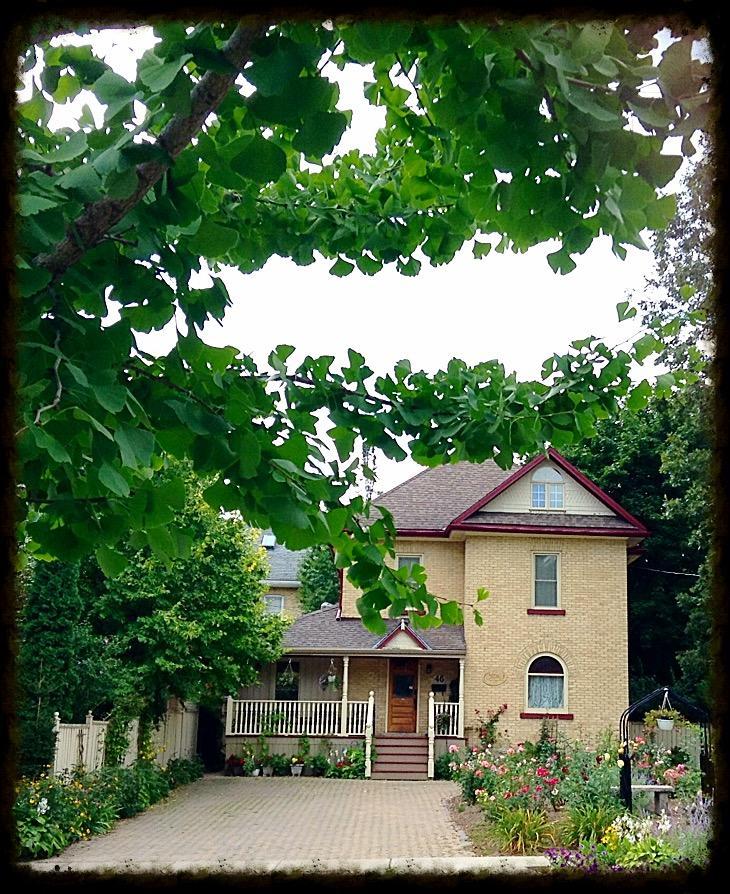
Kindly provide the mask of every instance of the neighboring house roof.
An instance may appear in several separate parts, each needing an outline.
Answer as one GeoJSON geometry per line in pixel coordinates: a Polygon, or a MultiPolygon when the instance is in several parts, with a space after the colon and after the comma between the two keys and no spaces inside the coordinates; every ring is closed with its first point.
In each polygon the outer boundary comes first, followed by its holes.
{"type": "MultiPolygon", "coordinates": [[[[306,551],[291,551],[283,545],[275,542],[274,546],[266,549],[267,557],[272,568],[266,580],[269,584],[283,586],[288,585],[293,587],[299,585],[299,568],[306,555],[306,551]]],[[[257,542],[261,545],[265,534],[271,535],[271,531],[263,531],[257,542]]]]}
{"type": "Polygon", "coordinates": [[[373,501],[391,511],[399,536],[447,536],[453,530],[484,530],[521,532],[536,529],[557,533],[611,534],[643,538],[649,533],[645,526],[610,497],[553,448],[520,467],[504,470],[491,460],[476,465],[466,461],[428,469],[373,501]],[[549,459],[613,512],[612,516],[541,512],[518,513],[510,512],[481,512],[484,506],[529,472],[549,459]]]}
{"type": "MultiPolygon", "coordinates": [[[[385,636],[372,633],[365,628],[360,618],[338,618],[337,606],[332,605],[301,616],[291,626],[284,635],[284,648],[289,651],[323,652],[329,654],[343,652],[350,654],[355,652],[381,654],[385,651],[379,647],[383,647],[390,636],[402,626],[399,619],[386,619],[387,631],[385,636]]],[[[440,627],[414,631],[414,651],[423,650],[416,640],[422,641],[428,651],[453,654],[463,654],[466,650],[463,627],[454,625],[444,625],[440,627]]]]}

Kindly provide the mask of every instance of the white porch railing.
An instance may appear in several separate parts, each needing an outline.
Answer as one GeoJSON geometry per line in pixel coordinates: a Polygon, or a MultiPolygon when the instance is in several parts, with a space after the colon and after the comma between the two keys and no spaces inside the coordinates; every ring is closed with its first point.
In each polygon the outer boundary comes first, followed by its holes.
{"type": "Polygon", "coordinates": [[[434,702],[434,723],[436,736],[446,736],[455,737],[459,735],[459,702],[434,702]]]}
{"type": "MultiPolygon", "coordinates": [[[[341,701],[327,701],[237,700],[228,698],[226,712],[226,735],[258,735],[263,734],[301,736],[335,736],[341,734],[340,723],[342,705],[341,701]]],[[[347,703],[347,735],[364,736],[368,701],[347,703]]]]}

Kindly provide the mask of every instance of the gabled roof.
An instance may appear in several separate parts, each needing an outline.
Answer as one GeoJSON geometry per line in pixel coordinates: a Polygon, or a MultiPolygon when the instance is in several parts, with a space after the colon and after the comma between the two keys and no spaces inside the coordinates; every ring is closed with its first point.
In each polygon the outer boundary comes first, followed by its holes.
{"type": "Polygon", "coordinates": [[[649,533],[645,526],[610,497],[553,448],[549,448],[546,454],[539,455],[522,466],[503,471],[492,461],[476,464],[464,462],[428,469],[381,496],[374,502],[392,511],[398,534],[416,536],[448,536],[451,531],[512,531],[518,533],[538,529],[545,533],[608,534],[643,538],[649,533]],[[550,460],[613,512],[612,516],[542,513],[482,512],[484,506],[542,463],[550,460]]]}
{"type": "MultiPolygon", "coordinates": [[[[290,550],[278,541],[271,547],[265,549],[270,565],[270,571],[267,577],[267,582],[276,582],[276,584],[288,583],[292,587],[299,586],[299,568],[306,554],[306,550],[294,551],[290,550]]],[[[257,543],[261,545],[265,534],[271,534],[270,530],[262,531],[257,543]]]]}
{"type": "MultiPolygon", "coordinates": [[[[338,618],[337,606],[331,606],[300,616],[284,634],[284,647],[289,652],[317,652],[329,654],[344,653],[350,654],[354,653],[379,655],[392,653],[380,649],[391,636],[401,631],[401,621],[397,619],[384,619],[388,629],[385,636],[372,633],[365,628],[360,618],[338,618]]],[[[428,628],[415,633],[406,622],[405,631],[414,638],[413,652],[427,650],[435,653],[462,654],[466,651],[463,626],[446,625],[436,628],[428,628]]]]}

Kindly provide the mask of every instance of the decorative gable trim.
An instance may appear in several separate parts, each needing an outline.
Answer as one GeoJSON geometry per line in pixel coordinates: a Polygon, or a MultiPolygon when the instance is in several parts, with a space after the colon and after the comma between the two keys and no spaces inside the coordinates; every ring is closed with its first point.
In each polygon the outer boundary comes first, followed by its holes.
{"type": "Polygon", "coordinates": [[[430,650],[430,646],[407,625],[405,619],[401,619],[401,623],[377,642],[373,647],[375,649],[381,649],[385,646],[400,633],[406,633],[422,650],[430,650]]]}
{"type": "MultiPolygon", "coordinates": [[[[497,497],[500,494],[542,463],[549,459],[553,461],[591,494],[634,528],[641,537],[648,536],[649,531],[641,522],[628,512],[561,455],[555,448],[549,447],[546,455],[540,455],[526,464],[458,516],[447,527],[445,534],[452,529],[474,530],[475,528],[466,524],[467,519],[497,497]]],[[[585,530],[571,529],[570,533],[589,533],[588,525],[585,530]]],[[[477,528],[497,530],[496,527],[484,525],[477,528]]],[[[504,531],[514,527],[503,526],[504,531]]],[[[626,536],[627,532],[615,532],[626,536]]],[[[521,526],[529,530],[527,526],[521,526]]]]}

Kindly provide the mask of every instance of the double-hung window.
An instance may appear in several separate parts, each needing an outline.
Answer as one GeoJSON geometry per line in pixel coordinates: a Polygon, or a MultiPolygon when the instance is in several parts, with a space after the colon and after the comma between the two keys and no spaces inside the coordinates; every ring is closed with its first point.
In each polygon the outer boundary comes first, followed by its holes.
{"type": "Polygon", "coordinates": [[[269,594],[264,596],[265,613],[281,616],[283,615],[284,603],[284,597],[281,595],[269,594]]]}
{"type": "Polygon", "coordinates": [[[405,567],[405,568],[412,569],[414,565],[422,566],[422,556],[418,555],[397,555],[397,566],[398,570],[405,567]]]}
{"type": "Polygon", "coordinates": [[[534,554],[534,579],[533,602],[535,608],[557,608],[559,593],[559,555],[551,553],[534,554]]]}

